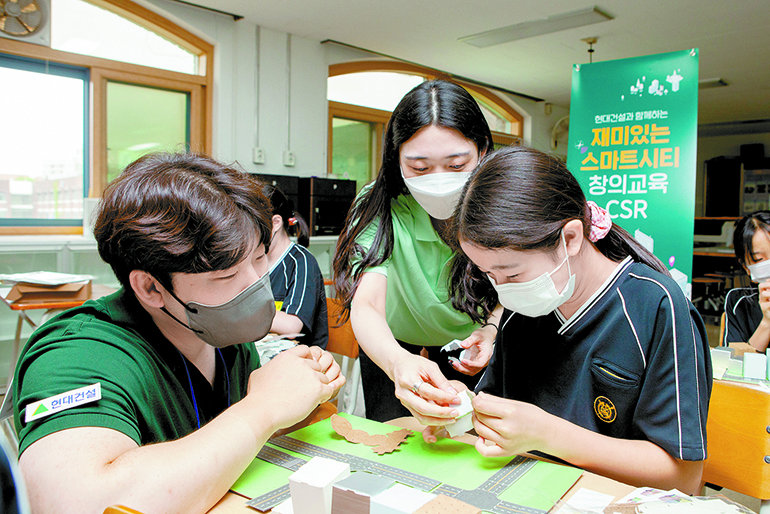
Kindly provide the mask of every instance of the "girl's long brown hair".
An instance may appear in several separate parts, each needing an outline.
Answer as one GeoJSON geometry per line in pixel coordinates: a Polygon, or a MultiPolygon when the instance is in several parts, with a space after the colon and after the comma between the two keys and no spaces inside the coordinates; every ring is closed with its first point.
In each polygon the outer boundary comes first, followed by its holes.
{"type": "MultiPolygon", "coordinates": [[[[585,242],[593,245],[610,260],[619,261],[630,255],[634,261],[641,262],[667,275],[668,271],[661,261],[639,243],[625,230],[614,223],[607,235],[595,243],[588,241],[591,225],[590,214],[583,191],[575,178],[560,159],[526,146],[517,146],[500,149],[486,156],[469,178],[453,220],[453,231],[457,239],[486,249],[531,250],[554,251],[560,241],[560,234],[564,225],[575,218],[583,222],[585,242]]],[[[497,296],[489,280],[458,248],[450,280],[450,297],[455,308],[468,314],[477,321],[486,319],[497,303],[497,296]]]]}

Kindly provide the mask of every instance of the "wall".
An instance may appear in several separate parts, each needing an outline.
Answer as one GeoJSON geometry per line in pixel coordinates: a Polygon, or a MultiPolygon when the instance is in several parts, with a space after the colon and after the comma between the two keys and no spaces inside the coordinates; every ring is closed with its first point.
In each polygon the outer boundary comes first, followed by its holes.
{"type": "Polygon", "coordinates": [[[705,191],[704,180],[705,174],[704,165],[705,161],[715,157],[724,156],[740,156],[740,145],[759,143],[764,144],[765,148],[765,156],[770,156],[770,132],[763,133],[737,134],[698,137],[696,195],[695,216],[704,216],[704,197],[705,191]]]}
{"type": "Polygon", "coordinates": [[[326,98],[326,79],[328,74],[323,47],[319,42],[260,27],[243,19],[236,21],[231,17],[164,0],[152,0],[144,4],[215,45],[213,140],[214,157],[224,161],[237,161],[249,172],[301,176],[326,174],[327,107],[326,98]],[[258,146],[264,150],[265,164],[253,164],[252,149],[258,146]],[[283,165],[284,150],[294,151],[296,165],[290,168],[283,165]]]}

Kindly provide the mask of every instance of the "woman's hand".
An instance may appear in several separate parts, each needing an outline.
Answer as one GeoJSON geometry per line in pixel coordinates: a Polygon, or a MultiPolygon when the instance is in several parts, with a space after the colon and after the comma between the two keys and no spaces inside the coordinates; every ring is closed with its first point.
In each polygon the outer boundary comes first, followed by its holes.
{"type": "MultiPolygon", "coordinates": [[[[423,438],[426,443],[434,443],[438,440],[437,434],[445,429],[446,425],[452,424],[456,421],[453,419],[447,421],[444,425],[434,425],[426,426],[422,433],[423,438]]],[[[459,393],[468,389],[466,385],[459,381],[452,380],[448,383],[459,393]]],[[[470,390],[470,394],[475,397],[474,393],[470,390]]]]}
{"type": "Polygon", "coordinates": [[[462,359],[450,358],[450,364],[459,372],[472,376],[477,374],[486,367],[493,354],[495,340],[497,333],[497,328],[492,325],[488,325],[474,331],[471,335],[460,343],[465,350],[462,359]]]}
{"type": "Polygon", "coordinates": [[[457,395],[457,391],[439,370],[437,364],[421,356],[403,351],[403,355],[399,356],[392,369],[392,378],[394,382],[396,396],[407,409],[424,425],[444,425],[453,420],[459,413],[451,406],[460,404],[460,399],[457,395]]]}

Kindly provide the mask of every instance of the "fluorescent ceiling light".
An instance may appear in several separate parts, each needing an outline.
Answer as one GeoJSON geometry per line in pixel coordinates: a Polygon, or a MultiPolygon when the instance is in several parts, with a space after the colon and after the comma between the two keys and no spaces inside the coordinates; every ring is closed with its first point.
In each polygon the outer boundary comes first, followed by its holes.
{"type": "Polygon", "coordinates": [[[599,10],[595,5],[575,11],[554,15],[543,19],[525,22],[459,38],[459,41],[481,48],[512,41],[579,27],[613,19],[613,17],[599,10]]]}
{"type": "Polygon", "coordinates": [[[722,87],[728,86],[728,83],[721,78],[714,78],[710,79],[703,79],[698,81],[699,89],[722,87]]]}

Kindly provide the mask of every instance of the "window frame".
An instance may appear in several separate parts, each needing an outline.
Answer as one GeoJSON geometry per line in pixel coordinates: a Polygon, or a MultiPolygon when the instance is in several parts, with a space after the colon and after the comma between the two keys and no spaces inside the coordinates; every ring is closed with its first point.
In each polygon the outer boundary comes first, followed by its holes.
{"type": "MultiPolygon", "coordinates": [[[[511,122],[513,134],[492,131],[492,138],[495,145],[507,146],[521,144],[523,137],[524,117],[509,104],[499,96],[485,88],[459,80],[436,70],[412,64],[394,61],[356,61],[329,65],[328,77],[365,72],[387,72],[402,73],[421,76],[428,80],[439,79],[452,81],[467,89],[473,96],[482,98],[485,103],[495,108],[497,112],[511,122]]],[[[336,117],[357,121],[375,122],[376,137],[375,160],[373,171],[374,179],[381,165],[383,133],[392,113],[388,111],[365,107],[328,100],[327,172],[332,174],[333,140],[332,120],[336,117]]]]}
{"type": "MultiPolygon", "coordinates": [[[[9,39],[0,39],[0,53],[25,58],[89,69],[90,107],[88,111],[90,133],[87,142],[89,156],[86,171],[89,190],[84,192],[84,198],[99,198],[106,186],[107,168],[106,125],[107,117],[106,88],[108,80],[185,92],[190,95],[190,150],[212,153],[213,75],[214,46],[158,14],[129,0],[84,0],[92,4],[110,11],[166,38],[198,56],[199,60],[198,74],[188,74],[56,50],[45,46],[9,39]]],[[[78,226],[36,226],[30,225],[0,227],[0,235],[82,234],[82,224],[78,226]]]]}

